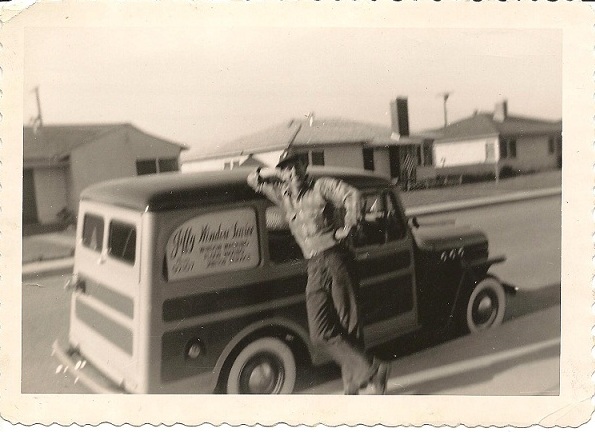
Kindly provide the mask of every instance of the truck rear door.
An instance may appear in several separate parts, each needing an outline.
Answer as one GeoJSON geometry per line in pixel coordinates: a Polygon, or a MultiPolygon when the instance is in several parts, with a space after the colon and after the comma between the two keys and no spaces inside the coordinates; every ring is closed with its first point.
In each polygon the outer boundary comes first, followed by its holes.
{"type": "Polygon", "coordinates": [[[139,385],[138,349],[140,257],[140,237],[141,215],[130,210],[88,202],[81,202],[77,232],[77,242],[74,273],[79,277],[79,289],[74,291],[71,304],[70,343],[86,358],[116,383],[132,391],[139,385]]]}

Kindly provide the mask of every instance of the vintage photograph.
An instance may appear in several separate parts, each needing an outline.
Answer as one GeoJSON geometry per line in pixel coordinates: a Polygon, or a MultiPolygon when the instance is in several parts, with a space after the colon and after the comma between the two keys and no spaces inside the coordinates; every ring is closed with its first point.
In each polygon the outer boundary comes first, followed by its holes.
{"type": "MultiPolygon", "coordinates": [[[[556,403],[565,396],[563,332],[565,290],[578,287],[563,248],[563,219],[572,214],[566,184],[592,188],[592,177],[566,180],[567,156],[577,159],[579,145],[567,124],[565,26],[413,26],[369,19],[360,25],[329,20],[293,22],[287,16],[275,23],[248,15],[198,14],[193,18],[125,22],[130,7],[59,8],[49,7],[45,22],[42,11],[20,32],[22,77],[22,153],[18,153],[21,203],[19,323],[16,390],[24,399],[121,401],[150,400],[163,407],[175,405],[178,398],[192,407],[191,395],[214,395],[221,411],[231,401],[262,401],[258,395],[280,395],[263,400],[295,400],[312,410],[319,395],[345,406],[388,404],[420,396],[439,401],[462,396],[481,405],[481,399],[556,403]]],[[[421,424],[419,418],[400,417],[396,424],[421,424]]],[[[356,414],[326,424],[351,424],[356,414]]],[[[591,261],[575,258],[577,272],[591,261]]],[[[500,424],[515,422],[501,411],[500,424]]],[[[589,299],[590,279],[582,282],[589,299]]],[[[199,415],[190,425],[210,419],[199,415]]]]}

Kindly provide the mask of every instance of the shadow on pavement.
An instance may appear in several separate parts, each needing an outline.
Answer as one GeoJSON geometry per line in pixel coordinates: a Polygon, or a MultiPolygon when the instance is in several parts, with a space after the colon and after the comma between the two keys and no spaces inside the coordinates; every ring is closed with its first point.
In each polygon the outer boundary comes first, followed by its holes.
{"type": "MultiPolygon", "coordinates": [[[[526,363],[541,361],[550,358],[559,358],[560,354],[560,349],[558,345],[553,347],[548,347],[513,358],[494,362],[482,367],[468,369],[442,377],[418,382],[410,386],[406,385],[394,391],[390,391],[388,394],[436,394],[446,392],[453,387],[453,382],[458,387],[468,387],[479,384],[493,381],[495,377],[513,368],[526,363]]],[[[490,395],[500,395],[515,396],[509,388],[491,389],[490,395]]],[[[559,395],[559,386],[555,389],[548,389],[546,393],[550,396],[559,395]]],[[[528,395],[526,393],[515,395],[528,395]]]]}
{"type": "Polygon", "coordinates": [[[561,304],[561,284],[557,283],[545,286],[539,289],[525,290],[519,290],[516,295],[508,297],[507,307],[505,317],[505,321],[518,318],[524,315],[531,313],[557,305],[561,304]]]}
{"type": "MultiPolygon", "coordinates": [[[[378,347],[373,350],[374,355],[388,361],[398,360],[406,363],[399,373],[415,373],[436,365],[425,365],[416,361],[407,362],[404,358],[432,348],[440,349],[443,344],[450,343],[447,352],[436,353],[441,356],[441,363],[446,364],[490,354],[508,349],[521,347],[546,340],[551,338],[553,333],[560,337],[560,322],[548,316],[548,321],[542,325],[536,324],[537,330],[525,325],[515,326],[514,331],[501,327],[485,334],[462,337],[454,333],[440,334],[436,330],[423,330],[400,337],[378,347]],[[466,352],[465,347],[471,337],[475,339],[476,350],[472,353],[466,352]]],[[[526,291],[520,290],[515,296],[509,296],[503,327],[514,326],[514,320],[532,320],[528,315],[560,305],[561,287],[558,283],[526,291]]],[[[489,380],[493,374],[514,366],[525,357],[532,357],[527,360],[559,356],[559,347],[542,349],[536,354],[531,353],[512,360],[499,361],[487,368],[483,368],[450,377],[462,385],[489,380]]],[[[310,367],[298,372],[299,377],[295,392],[308,392],[309,388],[321,386],[326,387],[324,383],[341,379],[340,369],[334,363],[318,367],[310,367]]],[[[436,393],[444,389],[439,378],[434,384],[436,393]]],[[[408,393],[417,393],[416,387],[402,389],[408,393]]]]}

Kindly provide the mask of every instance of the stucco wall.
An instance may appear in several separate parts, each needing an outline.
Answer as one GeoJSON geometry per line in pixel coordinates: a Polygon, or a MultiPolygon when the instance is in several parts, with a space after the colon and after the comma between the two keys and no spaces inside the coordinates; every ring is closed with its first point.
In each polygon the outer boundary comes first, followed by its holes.
{"type": "Polygon", "coordinates": [[[70,200],[71,209],[77,211],[80,192],[91,184],[116,178],[136,176],[136,160],[141,159],[178,158],[180,151],[179,147],[152,137],[130,127],[126,127],[107,134],[94,141],[78,147],[71,154],[72,193],[70,200]]]}
{"type": "Polygon", "coordinates": [[[548,136],[532,136],[528,137],[521,137],[517,138],[517,158],[500,159],[500,166],[510,166],[511,168],[523,171],[528,171],[548,169],[552,169],[557,167],[557,153],[548,154],[548,136]]]}
{"type": "MultiPolygon", "coordinates": [[[[363,160],[362,147],[359,145],[346,145],[344,146],[329,146],[324,148],[325,166],[336,166],[363,169],[363,160]]],[[[321,148],[312,150],[321,150],[321,148]]]]}
{"type": "Polygon", "coordinates": [[[57,215],[63,208],[68,206],[68,195],[67,172],[66,168],[37,168],[33,170],[38,219],[39,223],[52,223],[58,220],[57,215]]]}
{"type": "Polygon", "coordinates": [[[486,138],[460,141],[440,142],[434,144],[434,163],[437,168],[442,168],[453,167],[463,165],[482,164],[488,162],[495,162],[499,156],[498,149],[498,137],[488,137],[486,138]],[[486,146],[493,146],[494,151],[490,155],[494,159],[487,157],[486,146]]]}

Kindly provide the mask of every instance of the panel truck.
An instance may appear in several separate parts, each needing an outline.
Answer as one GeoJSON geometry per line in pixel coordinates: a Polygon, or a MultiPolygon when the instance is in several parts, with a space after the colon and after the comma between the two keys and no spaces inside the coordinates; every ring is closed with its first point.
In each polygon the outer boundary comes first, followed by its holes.
{"type": "MultiPolygon", "coordinates": [[[[161,393],[291,393],[301,365],[319,365],[331,359],[309,342],[305,305],[306,263],[279,208],[246,185],[247,168],[205,173],[171,173],[116,180],[91,186],[82,193],[79,206],[73,274],[67,285],[72,290],[68,339],[54,342],[53,354],[82,383],[95,392],[161,393]]],[[[341,179],[362,191],[362,222],[348,240],[355,257],[360,286],[357,295],[367,348],[372,348],[410,332],[455,326],[469,332],[481,332],[499,325],[503,320],[507,297],[514,289],[489,272],[491,265],[504,261],[504,256],[489,257],[487,237],[478,229],[452,224],[422,226],[406,218],[397,188],[387,179],[366,172],[335,168],[310,168],[311,177],[329,176],[341,179]]]]}

